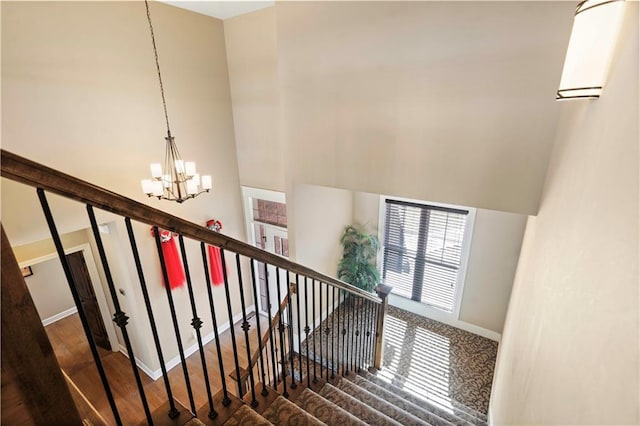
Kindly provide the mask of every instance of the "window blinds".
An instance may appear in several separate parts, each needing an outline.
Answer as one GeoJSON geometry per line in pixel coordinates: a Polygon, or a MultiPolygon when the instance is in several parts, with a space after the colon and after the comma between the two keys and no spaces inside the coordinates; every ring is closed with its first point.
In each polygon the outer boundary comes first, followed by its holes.
{"type": "Polygon", "coordinates": [[[393,293],[440,308],[449,312],[453,310],[457,278],[462,256],[462,248],[464,233],[468,211],[464,210],[397,201],[387,199],[386,206],[383,270],[383,281],[393,288],[393,293]]]}

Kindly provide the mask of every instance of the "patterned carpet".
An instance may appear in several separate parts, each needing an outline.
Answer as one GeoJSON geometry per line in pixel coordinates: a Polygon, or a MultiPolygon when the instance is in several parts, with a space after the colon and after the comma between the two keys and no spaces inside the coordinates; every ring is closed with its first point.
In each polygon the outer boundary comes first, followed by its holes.
{"type": "MultiPolygon", "coordinates": [[[[451,412],[457,412],[465,406],[486,414],[488,408],[498,343],[485,338],[391,306],[385,328],[385,340],[383,369],[377,373],[377,378],[429,401],[451,412]]],[[[335,343],[336,350],[323,353],[323,364],[327,366],[327,358],[343,359],[340,329],[337,320],[339,314],[341,322],[362,314],[362,310],[356,309],[344,303],[309,335],[309,350],[311,358],[320,361],[320,347],[327,348],[327,341],[335,343]],[[314,357],[314,342],[317,349],[314,357]]],[[[304,355],[306,352],[306,341],[301,348],[304,355]]]]}

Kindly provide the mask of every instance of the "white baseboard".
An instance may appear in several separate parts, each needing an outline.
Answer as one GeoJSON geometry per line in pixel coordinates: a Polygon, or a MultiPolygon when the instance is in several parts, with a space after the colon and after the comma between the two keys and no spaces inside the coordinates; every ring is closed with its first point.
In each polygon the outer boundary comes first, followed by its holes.
{"type": "Polygon", "coordinates": [[[68,309],[64,311],[52,316],[42,320],[43,327],[51,324],[64,318],[74,314],[77,313],[77,307],[73,307],[68,309]]]}
{"type": "MultiPolygon", "coordinates": [[[[162,369],[153,370],[137,358],[136,359],[136,363],[140,369],[152,379],[155,381],[162,376],[162,369]]],[[[181,363],[180,355],[179,354],[170,360],[165,362],[165,367],[167,371],[169,371],[181,363]]],[[[185,359],[199,350],[198,344],[197,342],[184,349],[185,359]]],[[[203,346],[214,340],[216,334],[212,331],[206,335],[202,336],[202,342],[203,346]]],[[[230,323],[228,321],[218,326],[218,334],[221,334],[230,328],[230,323]]],[[[235,324],[243,319],[242,312],[233,317],[233,323],[235,324]]],[[[246,313],[249,314],[255,311],[255,305],[252,305],[246,308],[246,313]]],[[[121,344],[120,351],[126,355],[126,350],[121,344]]]]}
{"type": "Polygon", "coordinates": [[[451,315],[425,305],[421,303],[392,294],[389,294],[389,304],[399,308],[413,313],[469,332],[495,341],[500,342],[501,334],[461,320],[456,318],[451,315]]]}

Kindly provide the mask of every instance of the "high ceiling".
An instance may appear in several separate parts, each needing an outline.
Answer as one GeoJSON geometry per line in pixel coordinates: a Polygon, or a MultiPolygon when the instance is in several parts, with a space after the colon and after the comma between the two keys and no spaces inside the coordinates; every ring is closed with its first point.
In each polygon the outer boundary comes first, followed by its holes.
{"type": "Polygon", "coordinates": [[[237,0],[223,1],[208,1],[204,0],[200,1],[176,0],[158,0],[159,1],[178,7],[220,19],[225,19],[257,10],[269,7],[273,5],[275,1],[241,1],[237,0]]]}

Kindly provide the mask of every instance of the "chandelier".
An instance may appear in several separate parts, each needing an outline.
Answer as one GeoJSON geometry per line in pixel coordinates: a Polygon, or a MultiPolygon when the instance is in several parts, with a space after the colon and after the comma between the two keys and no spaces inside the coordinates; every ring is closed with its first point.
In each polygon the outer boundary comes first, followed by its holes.
{"type": "Polygon", "coordinates": [[[193,198],[205,192],[209,192],[212,187],[212,178],[208,175],[200,176],[196,171],[195,162],[184,161],[180,155],[174,138],[171,134],[168,117],[165,97],[153,28],[149,8],[148,0],[145,0],[146,12],[150,30],[164,112],[167,131],[164,167],[159,163],[152,163],[150,167],[152,179],[145,179],[141,181],[143,192],[149,197],[154,196],[158,198],[181,203],[188,199],[193,198]]]}

